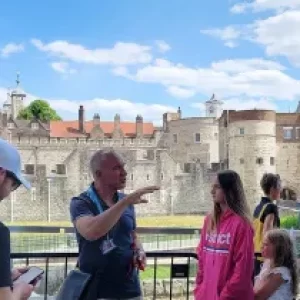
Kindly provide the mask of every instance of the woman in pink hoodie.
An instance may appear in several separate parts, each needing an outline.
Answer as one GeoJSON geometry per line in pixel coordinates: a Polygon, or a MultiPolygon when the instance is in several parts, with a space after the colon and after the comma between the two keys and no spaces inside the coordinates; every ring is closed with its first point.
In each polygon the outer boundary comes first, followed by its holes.
{"type": "Polygon", "coordinates": [[[198,248],[198,253],[199,265],[194,293],[196,300],[254,300],[252,277],[253,273],[253,260],[254,256],[253,235],[250,212],[246,201],[243,186],[239,175],[235,171],[227,170],[218,173],[213,183],[211,192],[214,204],[213,212],[206,217],[201,233],[201,239],[198,248]]]}

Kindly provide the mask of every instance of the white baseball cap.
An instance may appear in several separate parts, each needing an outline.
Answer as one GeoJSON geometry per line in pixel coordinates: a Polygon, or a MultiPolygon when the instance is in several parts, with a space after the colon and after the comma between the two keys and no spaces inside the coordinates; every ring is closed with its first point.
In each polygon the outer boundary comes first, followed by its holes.
{"type": "Polygon", "coordinates": [[[25,186],[25,188],[30,189],[31,186],[29,182],[22,176],[21,167],[21,158],[19,153],[17,149],[9,143],[6,141],[0,138],[0,167],[13,174],[19,182],[25,186]]]}

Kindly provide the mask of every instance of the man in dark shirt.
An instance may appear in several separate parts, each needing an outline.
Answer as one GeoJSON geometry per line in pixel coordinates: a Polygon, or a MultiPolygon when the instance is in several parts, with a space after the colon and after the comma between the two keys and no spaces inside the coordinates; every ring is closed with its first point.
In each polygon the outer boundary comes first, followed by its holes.
{"type": "MultiPolygon", "coordinates": [[[[28,269],[25,268],[21,269],[15,269],[11,271],[10,260],[10,233],[8,228],[0,221],[0,239],[1,243],[0,250],[0,300],[7,300],[28,299],[32,292],[34,286],[24,283],[20,283],[14,286],[13,287],[12,281],[20,276],[24,272],[28,269]]],[[[21,176],[21,163],[20,156],[17,149],[2,139],[0,139],[0,201],[9,196],[11,192],[17,189],[22,183],[26,188],[30,188],[30,184],[21,176]]]]}
{"type": "Polygon", "coordinates": [[[260,202],[256,207],[253,213],[255,234],[254,238],[255,258],[254,276],[259,274],[263,260],[262,257],[261,252],[263,237],[267,231],[280,226],[280,220],[277,205],[273,202],[280,199],[281,185],[281,181],[279,175],[274,174],[270,173],[263,174],[260,184],[264,194],[260,202]]]}
{"type": "Polygon", "coordinates": [[[137,300],[142,298],[138,274],[137,262],[136,257],[140,257],[139,261],[142,268],[146,265],[146,257],[141,244],[138,240],[136,233],[136,220],[135,216],[134,205],[147,202],[141,196],[153,192],[159,189],[158,187],[147,187],[136,191],[128,195],[118,192],[125,188],[127,174],[124,168],[124,162],[118,154],[111,150],[99,150],[92,157],[90,163],[90,168],[94,181],[86,191],[71,200],[70,209],[71,218],[75,227],[79,248],[79,252],[78,267],[84,272],[95,275],[97,279],[97,299],[135,299],[137,300]]]}

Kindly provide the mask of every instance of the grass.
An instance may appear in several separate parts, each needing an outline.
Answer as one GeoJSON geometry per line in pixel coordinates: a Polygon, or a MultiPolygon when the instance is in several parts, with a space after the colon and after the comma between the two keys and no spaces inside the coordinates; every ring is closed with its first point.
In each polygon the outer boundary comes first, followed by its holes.
{"type": "Polygon", "coordinates": [[[281,227],[286,229],[290,229],[292,228],[296,229],[300,229],[299,217],[298,213],[297,215],[293,215],[281,217],[280,224],[281,222],[281,227]]]}
{"type": "MultiPolygon", "coordinates": [[[[39,250],[48,249],[52,247],[58,248],[64,245],[73,245],[74,241],[73,237],[58,233],[57,234],[41,233],[31,233],[26,232],[22,233],[12,233],[12,248],[14,251],[29,252],[32,250],[39,250]]],[[[192,215],[194,216],[180,215],[182,216],[155,216],[138,218],[137,223],[139,227],[184,227],[201,228],[205,217],[192,215]]],[[[179,239],[184,240],[194,238],[190,235],[166,235],[162,234],[160,235],[141,235],[140,237],[143,242],[163,242],[168,240],[179,239]]],[[[46,222],[34,221],[32,222],[20,222],[6,223],[10,226],[44,226],[67,227],[72,226],[70,222],[52,222],[50,223],[46,222]]],[[[164,273],[163,269],[158,271],[158,278],[164,273]]],[[[151,268],[146,271],[150,274],[151,268]]]]}
{"type": "Polygon", "coordinates": [[[175,216],[154,216],[137,218],[137,225],[140,227],[188,227],[201,228],[203,224],[204,218],[204,216],[188,215],[177,215],[175,216]]]}
{"type": "MultiPolygon", "coordinates": [[[[156,278],[159,279],[163,279],[170,278],[170,265],[168,266],[157,266],[156,274],[156,278]]],[[[147,266],[145,270],[140,272],[140,276],[142,280],[153,279],[154,277],[154,267],[152,266],[147,266]]]]}
{"type": "MultiPolygon", "coordinates": [[[[161,279],[170,279],[171,273],[171,265],[158,264],[156,268],[156,277],[158,280],[161,279]]],[[[153,280],[154,278],[154,266],[148,265],[145,270],[140,272],[140,276],[142,280],[153,280]]],[[[197,264],[190,263],[190,276],[193,277],[195,276],[197,268],[197,264]]]]}
{"type": "MultiPolygon", "coordinates": [[[[176,216],[159,216],[141,217],[137,218],[137,225],[140,227],[190,227],[201,228],[203,224],[204,216],[186,215],[178,215],[176,216]]],[[[70,227],[73,225],[68,221],[61,221],[57,222],[57,221],[52,222],[32,221],[27,221],[21,222],[18,221],[14,222],[7,222],[6,224],[9,226],[43,226],[66,227],[70,227]]]]}
{"type": "Polygon", "coordinates": [[[52,222],[40,221],[16,221],[14,222],[6,222],[6,225],[11,226],[32,226],[51,227],[72,227],[72,226],[71,222],[67,221],[56,221],[52,222]]]}

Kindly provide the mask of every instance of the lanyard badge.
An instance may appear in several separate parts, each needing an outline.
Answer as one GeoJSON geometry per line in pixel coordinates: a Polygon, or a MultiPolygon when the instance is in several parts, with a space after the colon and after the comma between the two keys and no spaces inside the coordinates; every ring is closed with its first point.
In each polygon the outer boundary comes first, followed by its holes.
{"type": "Polygon", "coordinates": [[[108,235],[107,237],[108,238],[104,240],[101,245],[101,250],[104,255],[108,254],[109,253],[116,248],[116,246],[112,238],[111,240],[108,235]]]}

